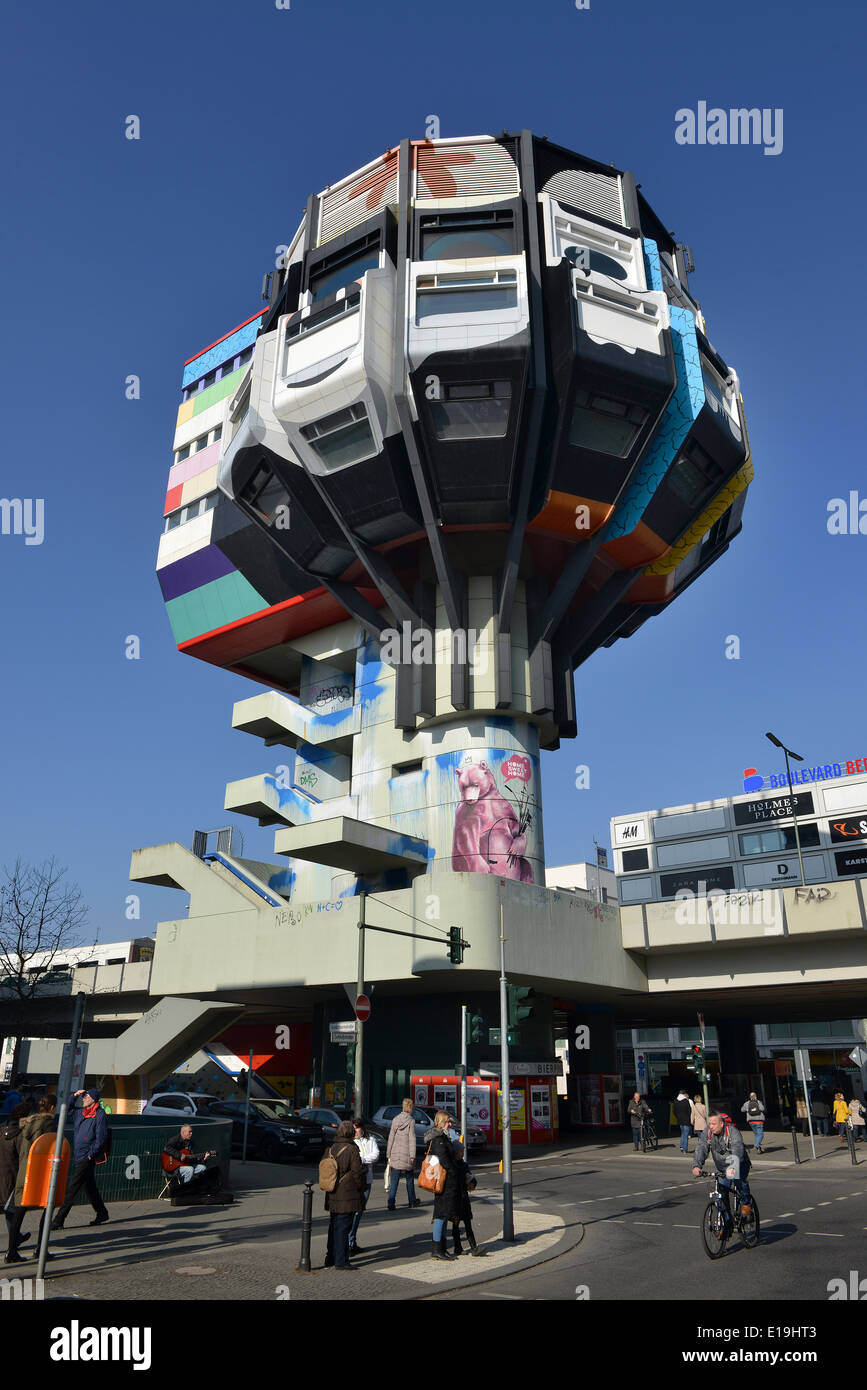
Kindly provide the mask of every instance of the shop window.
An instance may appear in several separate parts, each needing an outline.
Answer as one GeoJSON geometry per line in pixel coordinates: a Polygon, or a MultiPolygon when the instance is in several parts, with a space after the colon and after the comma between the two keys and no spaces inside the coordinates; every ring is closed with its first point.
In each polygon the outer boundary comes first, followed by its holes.
{"type": "Polygon", "coordinates": [[[647,418],[647,410],[635,405],[580,390],[576,392],[569,434],[569,444],[616,457],[626,457],[647,418]]]}
{"type": "Polygon", "coordinates": [[[442,387],[442,399],[431,403],[431,416],[436,437],[444,441],[464,439],[504,437],[507,430],[511,400],[511,385],[507,380],[487,383],[465,384],[447,384],[442,387]]]}
{"type": "MultiPolygon", "coordinates": [[[[739,836],[741,854],[745,856],[780,852],[797,848],[794,827],[769,829],[739,836]]],[[[799,824],[799,835],[802,848],[816,847],[819,843],[819,832],[818,825],[814,823],[799,824]]]]}
{"type": "Polygon", "coordinates": [[[623,872],[630,872],[638,870],[643,870],[649,868],[648,855],[647,849],[622,850],[622,864],[623,872]]]}
{"type": "Polygon", "coordinates": [[[502,210],[489,212],[443,213],[424,215],[420,221],[420,260],[461,260],[513,255],[517,252],[513,211],[502,210]]]}
{"type": "Polygon", "coordinates": [[[361,403],[327,416],[312,424],[302,427],[301,434],[328,469],[335,469],[355,463],[376,453],[376,445],[366,411],[361,403]]]}

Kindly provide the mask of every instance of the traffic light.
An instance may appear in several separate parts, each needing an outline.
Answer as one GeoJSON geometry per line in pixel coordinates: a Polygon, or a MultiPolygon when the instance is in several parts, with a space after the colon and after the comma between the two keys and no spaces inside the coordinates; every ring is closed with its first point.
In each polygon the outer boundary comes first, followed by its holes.
{"type": "Polygon", "coordinates": [[[355,1067],[355,1059],[356,1045],[354,1041],[346,1047],[346,1075],[354,1075],[355,1067]]]}
{"type": "Polygon", "coordinates": [[[449,961],[453,964],[460,964],[463,960],[464,947],[460,928],[454,926],[449,928],[448,936],[449,942],[449,961]]]}
{"type": "Polygon", "coordinates": [[[480,1043],[483,1039],[484,1021],[482,1016],[468,1013],[467,1016],[467,1039],[468,1043],[480,1043]]]}
{"type": "Polygon", "coordinates": [[[699,1043],[691,1047],[686,1054],[687,1058],[687,1069],[694,1072],[698,1081],[703,1082],[708,1079],[705,1064],[704,1049],[699,1043]]]}
{"type": "Polygon", "coordinates": [[[510,1027],[516,1027],[522,1022],[530,1018],[534,1011],[535,990],[528,988],[508,986],[508,1020],[510,1027]]]}

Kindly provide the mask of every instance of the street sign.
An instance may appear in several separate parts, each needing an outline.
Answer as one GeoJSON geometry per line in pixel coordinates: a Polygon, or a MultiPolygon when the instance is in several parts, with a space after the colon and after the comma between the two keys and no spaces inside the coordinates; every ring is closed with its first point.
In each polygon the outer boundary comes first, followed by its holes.
{"type": "Polygon", "coordinates": [[[849,1054],[850,1059],[857,1067],[863,1067],[867,1062],[867,1049],[859,1043],[849,1054]]]}
{"type": "Polygon", "coordinates": [[[370,999],[365,994],[360,994],[356,999],[354,1005],[356,1016],[360,1022],[365,1022],[369,1019],[371,1012],[371,1006],[370,999]]]}
{"type": "Polygon", "coordinates": [[[330,1040],[334,1045],[347,1046],[353,1044],[356,1040],[356,1025],[354,1021],[342,1021],[329,1023],[330,1040]]]}
{"type": "Polygon", "coordinates": [[[83,1087],[85,1083],[87,1058],[89,1045],[87,1041],[79,1041],[72,1056],[71,1042],[63,1045],[61,1066],[59,1075],[61,1098],[64,1088],[67,1094],[72,1094],[83,1087]]]}

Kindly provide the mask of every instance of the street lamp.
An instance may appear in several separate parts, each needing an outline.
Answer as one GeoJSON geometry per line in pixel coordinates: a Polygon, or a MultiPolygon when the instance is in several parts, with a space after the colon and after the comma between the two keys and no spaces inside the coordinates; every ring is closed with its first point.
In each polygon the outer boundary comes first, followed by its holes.
{"type": "Polygon", "coordinates": [[[765,736],[777,747],[784,752],[787,774],[787,781],[792,801],[792,814],[800,873],[802,885],[806,886],[806,881],[804,869],[796,810],[796,796],[794,792],[789,765],[789,756],[798,761],[804,761],[802,756],[787,748],[774,734],[767,732],[765,736]]]}

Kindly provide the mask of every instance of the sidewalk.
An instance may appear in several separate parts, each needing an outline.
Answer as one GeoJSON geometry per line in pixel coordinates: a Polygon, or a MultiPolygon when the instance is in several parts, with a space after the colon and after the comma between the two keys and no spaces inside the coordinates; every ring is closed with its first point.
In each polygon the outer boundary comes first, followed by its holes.
{"type": "MultiPolygon", "coordinates": [[[[594,1162],[626,1157],[634,1154],[631,1131],[620,1127],[610,1130],[595,1130],[562,1133],[554,1146],[513,1145],[513,1161],[520,1164],[571,1159],[579,1162],[592,1156],[594,1162]]],[[[753,1137],[744,1126],[739,1126],[748,1153],[757,1168],[764,1162],[769,1166],[787,1166],[795,1164],[791,1132],[787,1129],[769,1131],[766,1126],[761,1154],[753,1156],[753,1137]]],[[[837,1135],[825,1136],[815,1135],[816,1161],[844,1160],[847,1167],[851,1166],[848,1144],[841,1145],[837,1135]]],[[[664,1157],[685,1161],[680,1149],[679,1129],[660,1135],[658,1149],[634,1156],[637,1163],[642,1158],[664,1157]]],[[[503,1154],[500,1147],[490,1146],[481,1158],[472,1162],[473,1171],[495,1170],[503,1154]]],[[[810,1137],[798,1135],[800,1164],[813,1161],[810,1137]]],[[[859,1163],[867,1163],[867,1143],[855,1143],[855,1153],[859,1163]]],[[[694,1152],[697,1141],[694,1137],[689,1140],[689,1154],[694,1152]]]]}
{"type": "MultiPolygon", "coordinates": [[[[318,1300],[345,1299],[410,1300],[441,1291],[463,1288],[543,1263],[572,1249],[583,1237],[582,1223],[524,1205],[519,1193],[515,1201],[516,1244],[502,1242],[502,1191],[496,1167],[481,1171],[473,1202],[475,1238],[490,1252],[483,1259],[464,1255],[452,1263],[431,1260],[432,1197],[416,1188],[423,1207],[407,1209],[405,1188],[398,1195],[398,1211],[389,1214],[380,1169],[358,1235],[364,1253],[357,1256],[354,1274],[323,1268],[329,1218],[313,1170],[289,1165],[235,1162],[232,1167],[233,1206],[172,1208],[167,1201],[116,1203],[110,1207],[110,1224],[90,1230],[91,1208],[74,1207],[63,1231],[52,1236],[50,1249],[55,1258],[47,1267],[46,1298],[149,1300],[318,1300]],[[313,1273],[300,1273],[302,1189],[308,1176],[314,1183],[312,1255],[313,1273]]],[[[36,1273],[31,1259],[13,1270],[24,1278],[36,1273]]],[[[30,1217],[24,1228],[33,1237],[37,1222],[30,1217]]],[[[33,1238],[21,1253],[33,1252],[33,1238]]]]}

